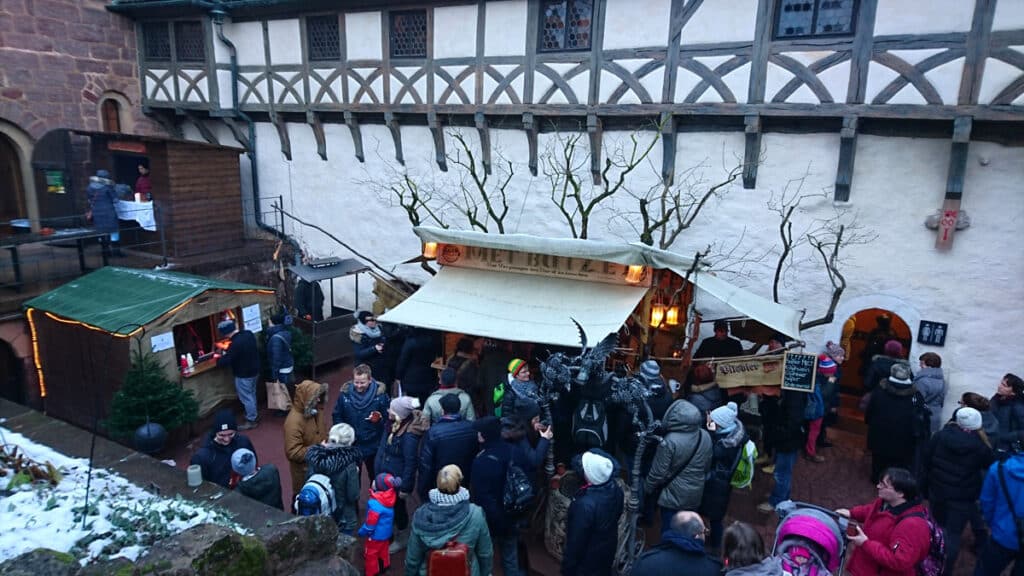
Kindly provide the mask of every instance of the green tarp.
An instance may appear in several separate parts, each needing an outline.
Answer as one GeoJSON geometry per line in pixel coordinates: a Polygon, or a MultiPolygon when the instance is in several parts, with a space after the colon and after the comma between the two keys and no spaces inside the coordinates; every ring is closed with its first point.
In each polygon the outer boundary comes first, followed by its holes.
{"type": "Polygon", "coordinates": [[[24,308],[34,308],[111,332],[128,335],[140,325],[145,325],[192,298],[208,290],[269,290],[263,287],[214,279],[176,272],[114,267],[107,266],[81,277],[24,303],[24,308]]]}

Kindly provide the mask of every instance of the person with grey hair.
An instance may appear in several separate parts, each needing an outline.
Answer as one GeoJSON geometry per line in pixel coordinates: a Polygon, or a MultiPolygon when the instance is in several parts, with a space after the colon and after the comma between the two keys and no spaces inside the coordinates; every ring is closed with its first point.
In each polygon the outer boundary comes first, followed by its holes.
{"type": "Polygon", "coordinates": [[[672,516],[669,525],[663,527],[661,543],[640,555],[632,568],[632,574],[683,574],[695,576],[719,576],[723,567],[721,561],[705,553],[705,527],[701,517],[698,513],[690,511],[679,511],[672,516]]]}
{"type": "Polygon", "coordinates": [[[359,465],[362,459],[362,453],[359,448],[353,446],[355,439],[354,429],[349,424],[340,423],[332,426],[325,441],[309,447],[306,452],[307,472],[307,480],[315,474],[321,474],[329,478],[335,495],[336,505],[332,515],[341,533],[351,534],[358,525],[357,518],[358,503],[360,494],[360,470],[359,465]]]}

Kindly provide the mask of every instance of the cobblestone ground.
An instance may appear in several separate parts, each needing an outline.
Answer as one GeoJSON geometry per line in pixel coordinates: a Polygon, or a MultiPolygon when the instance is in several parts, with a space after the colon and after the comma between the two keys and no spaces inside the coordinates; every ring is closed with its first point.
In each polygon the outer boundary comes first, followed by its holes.
{"type": "MultiPolygon", "coordinates": [[[[820,451],[827,461],[817,464],[799,458],[794,471],[792,499],[831,508],[849,507],[870,501],[876,496],[876,490],[870,480],[870,456],[864,449],[865,440],[862,434],[830,428],[828,435],[834,446],[820,451]]],[[[772,476],[758,469],[751,489],[734,491],[725,525],[734,520],[749,522],[760,530],[767,544],[773,542],[777,521],[774,514],[761,514],[755,509],[759,503],[766,501],[773,484],[772,476]]],[[[287,460],[283,450],[283,417],[275,415],[264,409],[261,413],[261,425],[256,429],[247,432],[256,447],[261,463],[274,463],[281,471],[283,499],[288,502],[292,494],[287,460]]],[[[531,574],[554,576],[559,574],[558,563],[545,551],[541,529],[529,531],[524,538],[529,556],[531,574]]],[[[351,365],[330,367],[319,374],[317,380],[329,383],[328,413],[333,406],[340,384],[351,378],[351,365]]],[[[963,539],[960,557],[953,576],[967,576],[974,573],[973,537],[967,529],[963,539]]],[[[192,449],[183,447],[173,454],[179,467],[186,468],[192,449]]],[[[646,542],[650,545],[659,541],[660,527],[656,525],[646,529],[646,542]]],[[[404,569],[404,552],[392,555],[393,573],[401,573],[404,569]]],[[[496,555],[494,575],[503,575],[496,555]]],[[[418,498],[411,496],[410,511],[419,505],[418,498]]],[[[355,564],[361,570],[361,551],[355,564]]],[[[362,499],[362,510],[365,510],[365,492],[362,499]]]]}

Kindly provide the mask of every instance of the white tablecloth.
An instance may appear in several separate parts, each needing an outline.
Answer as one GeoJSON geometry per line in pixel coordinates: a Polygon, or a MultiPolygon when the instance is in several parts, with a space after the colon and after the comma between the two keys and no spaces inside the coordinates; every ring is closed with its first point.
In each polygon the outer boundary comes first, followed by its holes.
{"type": "Polygon", "coordinates": [[[149,231],[156,231],[157,227],[154,215],[153,202],[139,202],[119,200],[115,205],[116,211],[119,219],[124,220],[133,220],[139,223],[142,228],[149,231]]]}

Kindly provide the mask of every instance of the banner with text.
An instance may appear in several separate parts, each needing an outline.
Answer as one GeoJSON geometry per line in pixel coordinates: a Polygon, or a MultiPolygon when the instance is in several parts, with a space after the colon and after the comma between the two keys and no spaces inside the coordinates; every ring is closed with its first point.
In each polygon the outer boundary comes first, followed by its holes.
{"type": "Polygon", "coordinates": [[[626,278],[628,267],[620,264],[584,258],[578,258],[450,244],[443,244],[438,251],[437,262],[444,266],[452,266],[502,272],[508,272],[615,284],[649,286],[651,282],[650,267],[644,267],[643,276],[639,283],[627,283],[626,278]]]}
{"type": "Polygon", "coordinates": [[[726,389],[744,387],[769,386],[780,386],[782,382],[783,370],[783,356],[778,355],[758,357],[748,357],[733,359],[718,359],[714,361],[716,380],[719,388],[726,389]]]}

